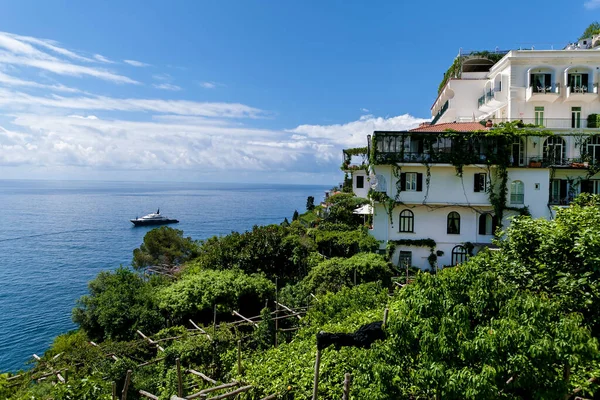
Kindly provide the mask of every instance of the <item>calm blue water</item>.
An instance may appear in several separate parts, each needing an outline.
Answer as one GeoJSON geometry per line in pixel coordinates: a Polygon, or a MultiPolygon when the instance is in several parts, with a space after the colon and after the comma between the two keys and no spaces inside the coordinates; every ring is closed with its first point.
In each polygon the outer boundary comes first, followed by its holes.
{"type": "Polygon", "coordinates": [[[301,213],[305,208],[307,196],[314,196],[316,204],[321,200],[326,187],[318,186],[228,184],[40,181],[0,181],[0,372],[21,369],[33,353],[43,353],[54,337],[75,327],[71,320],[71,311],[77,298],[87,293],[87,282],[95,277],[99,271],[130,264],[133,249],[139,247],[149,227],[133,228],[129,219],[155,211],[158,207],[165,216],[179,219],[181,223],[171,226],[183,230],[185,235],[197,239],[251,229],[253,225],[280,223],[286,217],[290,220],[295,208],[301,213]]]}

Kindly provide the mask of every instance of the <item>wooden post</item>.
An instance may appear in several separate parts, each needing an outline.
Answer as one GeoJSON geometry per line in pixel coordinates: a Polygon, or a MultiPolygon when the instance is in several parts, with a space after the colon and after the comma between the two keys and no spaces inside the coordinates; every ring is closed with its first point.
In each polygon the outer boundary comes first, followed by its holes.
{"type": "Polygon", "coordinates": [[[321,350],[317,349],[315,364],[314,376],[313,391],[312,400],[317,400],[318,394],[319,371],[320,366],[321,350]]]}
{"type": "Polygon", "coordinates": [[[178,395],[179,397],[183,397],[183,390],[182,383],[181,370],[180,359],[178,358],[176,358],[176,364],[178,380],[178,395]]]}
{"type": "Polygon", "coordinates": [[[343,385],[343,395],[342,400],[349,400],[350,389],[352,377],[350,373],[346,373],[343,385]]]}
{"type": "Polygon", "coordinates": [[[213,335],[216,335],[216,329],[217,311],[217,306],[215,302],[214,307],[213,324],[213,335]]]}
{"type": "Polygon", "coordinates": [[[386,327],[388,318],[389,310],[389,309],[387,306],[384,311],[383,322],[383,327],[386,327]]]}
{"type": "Polygon", "coordinates": [[[121,400],[126,400],[127,398],[127,394],[130,381],[132,372],[132,370],[128,370],[127,372],[125,381],[124,386],[122,390],[122,393],[121,400]]]}
{"type": "Polygon", "coordinates": [[[278,339],[279,325],[278,321],[279,321],[278,315],[279,311],[279,307],[276,301],[275,320],[275,332],[274,345],[276,349],[278,346],[278,339]]]}
{"type": "Polygon", "coordinates": [[[245,321],[251,324],[256,328],[258,327],[258,324],[257,324],[253,321],[248,318],[245,317],[236,311],[233,311],[232,314],[237,316],[241,318],[245,321]]]}
{"type": "Polygon", "coordinates": [[[278,318],[279,309],[278,302],[278,277],[276,277],[276,293],[275,306],[276,304],[275,313],[275,330],[274,347],[277,348],[278,346],[278,318]]]}
{"type": "Polygon", "coordinates": [[[113,381],[112,384],[112,400],[117,400],[117,393],[116,382],[113,381]]]}
{"type": "Polygon", "coordinates": [[[242,373],[241,354],[241,340],[238,340],[237,345],[237,369],[238,375],[241,375],[242,373]]]}
{"type": "Polygon", "coordinates": [[[195,323],[194,322],[193,320],[189,319],[189,322],[198,330],[203,334],[206,334],[208,339],[211,340],[212,340],[211,336],[203,329],[195,323]]]}

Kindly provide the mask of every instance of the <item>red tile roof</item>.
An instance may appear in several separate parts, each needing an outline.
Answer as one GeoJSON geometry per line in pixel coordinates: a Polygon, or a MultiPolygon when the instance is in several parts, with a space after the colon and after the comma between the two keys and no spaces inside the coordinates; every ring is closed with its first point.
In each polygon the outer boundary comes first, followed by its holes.
{"type": "Polygon", "coordinates": [[[482,130],[487,130],[490,128],[487,128],[478,122],[454,122],[452,123],[443,123],[432,125],[421,126],[417,128],[410,130],[412,132],[443,132],[448,130],[452,130],[460,132],[470,132],[482,130]]]}

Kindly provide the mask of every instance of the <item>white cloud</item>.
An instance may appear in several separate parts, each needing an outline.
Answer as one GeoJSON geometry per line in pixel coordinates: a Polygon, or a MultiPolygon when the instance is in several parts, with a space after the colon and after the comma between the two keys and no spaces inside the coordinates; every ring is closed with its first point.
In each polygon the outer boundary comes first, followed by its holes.
{"type": "Polygon", "coordinates": [[[113,64],[114,62],[107,58],[99,54],[95,54],[94,57],[96,60],[104,63],[108,63],[113,64]]]}
{"type": "Polygon", "coordinates": [[[33,96],[22,92],[16,92],[0,88],[0,104],[6,109],[16,106],[38,106],[61,109],[74,110],[94,110],[140,112],[152,112],[162,114],[170,114],[227,118],[262,118],[268,116],[268,112],[239,103],[222,103],[200,102],[181,100],[144,99],[134,98],[124,99],[102,96],[89,96],[67,97],[55,95],[48,97],[33,96]]]}
{"type": "MultiPolygon", "coordinates": [[[[75,64],[69,60],[91,62],[95,60],[81,56],[71,51],[58,46],[53,42],[46,40],[0,32],[0,64],[31,67],[61,75],[66,75],[82,77],[83,76],[89,76],[117,83],[137,84],[138,82],[130,78],[104,69],[75,64]],[[57,58],[54,54],[65,56],[62,58],[57,58]],[[53,54],[41,50],[50,50],[53,54]]],[[[97,54],[94,59],[106,62],[111,62],[101,55],[97,54]]]]}
{"type": "Polygon", "coordinates": [[[200,82],[199,85],[204,88],[211,89],[216,88],[217,84],[213,82],[200,82]]]}
{"type": "Polygon", "coordinates": [[[288,131],[297,134],[302,134],[311,139],[326,140],[335,145],[346,147],[361,147],[366,145],[366,135],[378,130],[387,131],[397,131],[406,130],[417,127],[421,123],[430,120],[416,118],[407,114],[389,118],[375,117],[371,115],[362,116],[359,120],[343,124],[325,125],[301,125],[296,128],[288,131]]]}
{"type": "Polygon", "coordinates": [[[82,92],[78,89],[69,87],[59,84],[50,85],[48,84],[44,84],[32,81],[25,80],[8,75],[0,71],[0,83],[9,86],[19,86],[37,88],[46,89],[54,91],[67,92],[75,93],[78,92],[82,92]]]}
{"type": "Polygon", "coordinates": [[[170,74],[166,73],[162,73],[158,74],[153,74],[152,77],[153,79],[161,81],[170,81],[172,80],[172,76],[170,74]]]}
{"type": "Polygon", "coordinates": [[[346,147],[364,146],[366,135],[372,133],[372,129],[406,129],[418,124],[422,120],[406,115],[389,118],[379,118],[371,117],[343,124],[329,125],[303,125],[288,131],[250,128],[239,124],[233,124],[228,120],[187,116],[163,115],[154,117],[152,121],[134,121],[119,119],[102,119],[92,115],[71,114],[67,116],[55,115],[41,115],[37,114],[13,114],[11,123],[17,128],[6,133],[0,128],[0,153],[10,151],[10,155],[0,156],[0,165],[54,168],[90,168],[96,170],[110,170],[117,169],[133,171],[155,170],[168,171],[198,171],[220,173],[236,171],[252,171],[266,173],[277,171],[281,174],[321,174],[326,170],[333,176],[339,175],[338,166],[341,150],[346,147]]]}
{"type": "Polygon", "coordinates": [[[584,7],[588,9],[595,9],[600,7],[600,0],[589,0],[584,3],[584,7]]]}
{"type": "Polygon", "coordinates": [[[370,112],[369,110],[365,108],[361,108],[360,111],[365,113],[369,113],[370,112]]]}
{"type": "Polygon", "coordinates": [[[154,87],[159,89],[173,91],[178,91],[182,90],[182,88],[176,85],[175,85],[168,83],[163,83],[161,84],[153,84],[154,87]]]}
{"type": "MultiPolygon", "coordinates": [[[[355,121],[329,125],[305,124],[288,130],[259,128],[274,113],[241,103],[208,102],[169,98],[169,92],[184,89],[174,84],[173,76],[157,70],[148,86],[164,90],[156,93],[157,98],[142,98],[127,86],[120,88],[120,96],[98,95],[56,82],[53,74],[80,77],[77,81],[86,83],[92,79],[100,79],[108,82],[135,84],[140,82],[119,72],[123,65],[95,52],[83,53],[73,51],[54,41],[0,32],[0,168],[5,176],[7,168],[22,173],[11,177],[32,178],[32,171],[41,171],[43,177],[64,178],[66,173],[84,180],[88,174],[105,174],[105,178],[141,179],[157,176],[149,171],[171,171],[176,180],[211,172],[217,178],[228,174],[236,179],[255,179],[251,172],[285,181],[284,176],[304,177],[305,181],[311,181],[310,176],[339,180],[339,161],[342,148],[364,146],[367,135],[376,130],[405,130],[427,120],[404,115],[388,118],[365,115],[355,121]],[[126,171],[115,176],[114,170],[126,171]],[[97,67],[102,64],[110,69],[97,67]]],[[[194,82],[207,90],[226,86],[214,81],[194,82]]],[[[122,62],[136,67],[149,66],[144,63],[129,59],[122,62]]]]}
{"type": "Polygon", "coordinates": [[[126,60],[128,59],[122,61],[126,62],[124,63],[137,67],[147,67],[151,65],[149,64],[134,60],[126,60]]]}

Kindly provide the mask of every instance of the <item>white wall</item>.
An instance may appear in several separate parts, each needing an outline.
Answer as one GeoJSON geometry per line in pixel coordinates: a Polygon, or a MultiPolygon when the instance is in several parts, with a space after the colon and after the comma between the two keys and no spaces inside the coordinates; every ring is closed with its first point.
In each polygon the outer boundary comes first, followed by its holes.
{"type": "MultiPolygon", "coordinates": [[[[429,187],[429,192],[427,194],[426,175],[426,167],[421,164],[405,164],[401,164],[401,172],[415,172],[423,174],[423,192],[413,192],[405,191],[400,193],[399,201],[411,204],[419,204],[425,201],[428,204],[458,204],[481,205],[490,205],[487,193],[474,191],[474,173],[488,173],[487,168],[480,166],[474,166],[470,165],[464,167],[462,179],[456,175],[456,171],[453,165],[445,164],[432,164],[430,169],[431,173],[431,179],[429,187]]],[[[391,165],[377,165],[374,169],[377,174],[381,174],[385,176],[387,187],[386,191],[389,196],[394,198],[396,194],[396,184],[397,178],[393,176],[393,171],[391,165]]]]}
{"type": "Polygon", "coordinates": [[[368,194],[370,187],[369,181],[368,181],[366,172],[363,170],[352,171],[353,192],[356,196],[364,198],[368,198],[368,194]],[[363,188],[357,188],[357,176],[362,176],[364,180],[363,181],[364,183],[363,188]]]}

